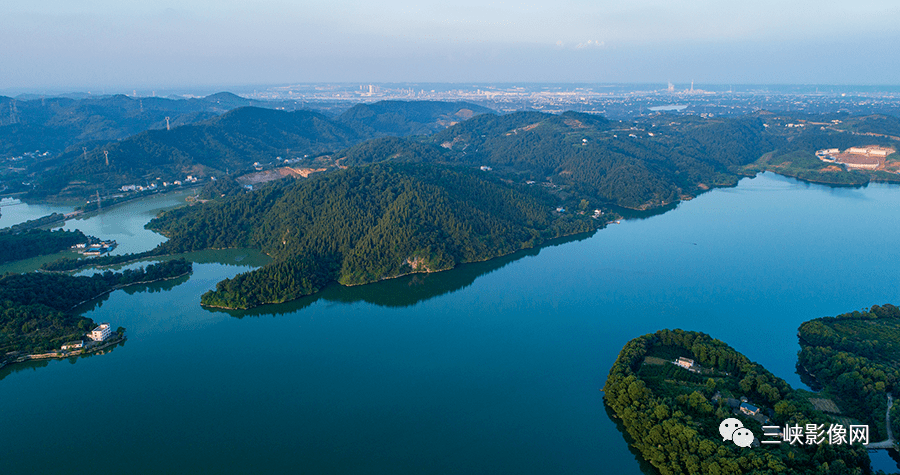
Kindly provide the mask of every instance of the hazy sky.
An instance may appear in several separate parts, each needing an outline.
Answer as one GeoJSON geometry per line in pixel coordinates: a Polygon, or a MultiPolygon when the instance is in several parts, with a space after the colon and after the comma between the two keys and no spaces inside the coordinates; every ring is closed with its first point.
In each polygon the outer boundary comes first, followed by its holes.
{"type": "Polygon", "coordinates": [[[244,0],[183,1],[75,0],[1,0],[0,5],[0,88],[107,88],[118,89],[316,82],[664,82],[732,83],[900,84],[900,3],[895,0],[812,1],[802,0],[755,0],[738,2],[723,0],[655,0],[457,1],[385,0],[381,2],[346,0],[285,2],[244,0]]]}

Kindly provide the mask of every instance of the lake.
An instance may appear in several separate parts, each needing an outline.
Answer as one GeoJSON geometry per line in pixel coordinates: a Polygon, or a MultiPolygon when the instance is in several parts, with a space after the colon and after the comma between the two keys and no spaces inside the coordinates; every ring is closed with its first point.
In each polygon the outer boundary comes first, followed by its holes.
{"type": "MultiPolygon", "coordinates": [[[[0,473],[54,473],[77,468],[92,473],[511,473],[643,473],[640,465],[603,407],[601,389],[620,348],[631,338],[663,328],[698,330],[719,338],[795,386],[802,386],[795,372],[798,326],[806,320],[900,300],[897,269],[900,229],[900,187],[873,183],[865,188],[829,188],[766,173],[732,188],[713,190],[664,214],[615,224],[588,237],[432,275],[416,275],[360,287],[333,286],[313,297],[241,313],[201,309],[198,297],[222,279],[259,265],[258,256],[238,250],[194,254],[194,274],[178,280],[117,291],[85,309],[86,317],[128,328],[129,341],[105,355],[0,369],[0,399],[7,409],[0,416],[0,473]]],[[[164,239],[141,228],[155,209],[174,205],[167,196],[127,204],[99,216],[66,224],[105,239],[105,229],[134,253],[164,239]]],[[[877,463],[891,465],[885,455],[877,463]]]]}
{"type": "Polygon", "coordinates": [[[668,105],[664,105],[660,106],[650,107],[649,110],[654,112],[681,111],[687,108],[689,105],[670,104],[668,105]]]}

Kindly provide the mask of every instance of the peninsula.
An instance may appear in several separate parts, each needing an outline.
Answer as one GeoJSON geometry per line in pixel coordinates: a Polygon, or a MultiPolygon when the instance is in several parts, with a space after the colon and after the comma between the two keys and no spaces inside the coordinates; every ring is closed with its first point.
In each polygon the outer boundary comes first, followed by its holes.
{"type": "Polygon", "coordinates": [[[605,222],[586,213],[587,201],[579,212],[566,212],[558,207],[554,197],[539,187],[515,186],[478,171],[437,165],[392,163],[355,167],[298,181],[279,181],[252,193],[234,195],[221,201],[168,211],[147,225],[170,238],[159,249],[172,253],[211,248],[247,247],[260,249],[272,256],[275,262],[256,270],[219,283],[215,290],[201,296],[203,305],[230,308],[245,308],[295,299],[315,292],[332,281],[352,286],[417,272],[433,272],[452,268],[460,263],[482,261],[539,245],[550,239],[592,231],[605,222]]]}
{"type": "MultiPolygon", "coordinates": [[[[89,277],[39,272],[23,274],[10,274],[0,277],[0,356],[0,365],[27,360],[29,355],[44,355],[52,353],[57,357],[64,357],[73,353],[69,350],[78,351],[79,347],[64,348],[68,343],[85,340],[85,335],[99,326],[95,322],[74,312],[75,308],[112,291],[127,286],[175,278],[191,272],[192,265],[183,259],[175,259],[132,270],[126,270],[116,273],[109,271],[95,274],[89,277]]],[[[117,333],[125,333],[122,328],[117,333]]]]}
{"type": "Polygon", "coordinates": [[[764,474],[796,473],[801,474],[862,474],[870,472],[870,462],[864,446],[847,438],[833,439],[815,434],[814,441],[801,436],[799,443],[784,434],[785,427],[805,428],[809,424],[825,428],[845,422],[815,408],[807,397],[726,344],[703,333],[677,330],[662,330],[629,341],[624,347],[610,371],[604,390],[604,400],[624,427],[641,456],[663,474],[739,474],[749,472],[764,474]],[[750,446],[741,446],[723,435],[722,425],[731,419],[749,429],[754,440],[750,446]]]}
{"type": "Polygon", "coordinates": [[[900,378],[900,309],[888,304],[832,317],[819,318],[802,323],[798,333],[801,346],[797,366],[806,383],[823,391],[816,393],[797,390],[719,340],[702,333],[665,329],[627,342],[610,371],[604,390],[606,403],[620,421],[645,459],[664,474],[695,473],[742,473],[751,466],[761,473],[869,473],[869,460],[862,445],[828,436],[794,439],[784,428],[802,427],[866,427],[866,448],[894,448],[896,433],[900,433],[900,412],[892,403],[892,392],[900,378]],[[758,438],[750,450],[720,439],[719,424],[727,418],[736,418],[758,438]]]}

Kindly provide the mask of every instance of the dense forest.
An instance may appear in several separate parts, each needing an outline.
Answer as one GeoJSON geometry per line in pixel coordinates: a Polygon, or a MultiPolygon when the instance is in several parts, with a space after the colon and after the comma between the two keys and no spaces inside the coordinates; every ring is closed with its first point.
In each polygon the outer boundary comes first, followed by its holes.
{"type": "MultiPolygon", "coordinates": [[[[887,405],[887,395],[895,389],[900,377],[900,308],[887,304],[882,306],[874,306],[867,311],[856,311],[832,317],[819,318],[803,323],[798,332],[801,348],[798,358],[798,371],[812,377],[811,385],[821,387],[841,402],[841,408],[849,415],[874,427],[881,438],[886,438],[884,413],[887,405]]],[[[900,410],[896,404],[892,410],[892,428],[895,435],[900,435],[900,410]]]]}
{"type": "Polygon", "coordinates": [[[604,390],[605,401],[621,421],[632,440],[632,444],[662,475],[689,474],[777,474],[786,473],[809,474],[870,474],[869,458],[863,445],[798,445],[785,443],[744,448],[723,440],[719,432],[720,421],[735,416],[758,437],[764,432],[756,419],[732,413],[724,398],[744,396],[768,412],[774,425],[827,424],[831,422],[828,416],[818,411],[786,383],[724,343],[702,333],[677,330],[662,330],[632,340],[626,344],[610,371],[604,390]],[[691,358],[703,368],[698,372],[691,372],[669,363],[679,356],[691,358]]]}
{"type": "Polygon", "coordinates": [[[240,309],[289,300],[315,292],[333,280],[346,285],[361,284],[415,272],[429,272],[449,269],[460,263],[485,260],[536,246],[552,238],[590,231],[597,228],[598,222],[582,214],[556,212],[556,199],[538,187],[508,184],[477,171],[424,164],[381,164],[347,169],[305,180],[277,182],[252,193],[227,197],[222,201],[166,212],[147,225],[170,238],[160,249],[166,252],[180,252],[210,248],[249,247],[263,250],[276,260],[270,265],[219,283],[216,290],[203,296],[202,304],[240,309]]]}
{"type": "Polygon", "coordinates": [[[498,171],[514,174],[521,179],[568,187],[577,194],[618,206],[643,209],[663,206],[686,197],[691,197],[711,187],[737,183],[737,167],[751,163],[777,146],[776,139],[765,133],[762,123],[757,117],[709,121],[680,130],[667,132],[648,126],[609,121],[600,117],[572,112],[555,115],[532,112],[521,112],[502,116],[482,115],[433,135],[430,142],[456,152],[450,160],[456,163],[474,166],[489,166],[498,171]]]}
{"type": "Polygon", "coordinates": [[[62,230],[53,230],[32,229],[27,231],[16,233],[0,233],[0,263],[4,263],[44,255],[53,254],[69,248],[78,243],[84,243],[88,238],[79,230],[70,231],[62,230]]]}
{"type": "Polygon", "coordinates": [[[33,353],[58,348],[67,341],[80,339],[95,326],[94,322],[87,318],[74,314],[71,310],[78,305],[115,289],[136,283],[159,280],[182,275],[191,271],[191,264],[183,259],[178,259],[146,266],[142,268],[114,273],[110,271],[99,273],[89,277],[83,276],[76,277],[62,274],[46,273],[7,274],[0,278],[0,354],[11,352],[33,353]]]}

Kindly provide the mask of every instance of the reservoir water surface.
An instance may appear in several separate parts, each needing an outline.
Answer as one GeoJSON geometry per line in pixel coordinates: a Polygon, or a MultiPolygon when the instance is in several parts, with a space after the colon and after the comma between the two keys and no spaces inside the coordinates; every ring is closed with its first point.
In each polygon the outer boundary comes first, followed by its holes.
{"type": "MultiPolygon", "coordinates": [[[[258,256],[239,250],[193,254],[194,274],[178,280],[118,291],[84,309],[86,317],[128,328],[129,341],[105,355],[0,369],[0,448],[0,473],[61,473],[76,469],[90,473],[368,473],[507,473],[512,474],[591,473],[641,474],[643,469],[603,407],[601,387],[618,352],[629,339],[663,328],[699,330],[720,338],[796,387],[797,328],[804,320],[900,301],[897,267],[900,250],[900,187],[876,184],[863,188],[829,188],[764,173],[733,188],[713,190],[660,216],[623,221],[588,237],[432,275],[416,275],[360,287],[332,286],[314,297],[245,312],[212,311],[199,306],[199,296],[221,280],[260,264],[258,256]]],[[[87,220],[66,223],[102,238],[117,238],[123,253],[148,249],[165,239],[141,229],[155,210],[173,205],[172,196],[129,203],[87,220]]]]}

